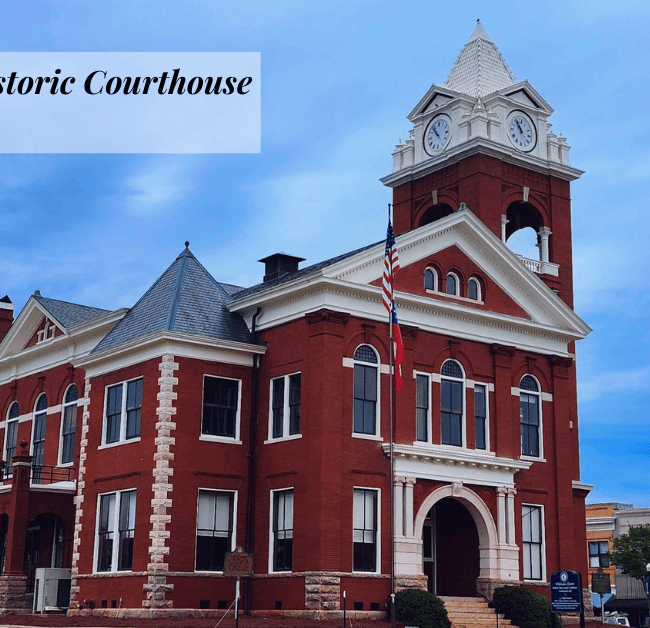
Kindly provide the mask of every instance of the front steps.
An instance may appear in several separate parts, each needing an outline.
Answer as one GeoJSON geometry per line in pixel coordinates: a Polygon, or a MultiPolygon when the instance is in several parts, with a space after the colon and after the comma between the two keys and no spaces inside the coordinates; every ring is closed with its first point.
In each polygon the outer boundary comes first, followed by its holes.
{"type": "MultiPolygon", "coordinates": [[[[443,602],[447,611],[449,620],[451,621],[451,628],[496,628],[497,624],[496,614],[494,609],[489,608],[487,602],[481,598],[469,597],[461,597],[439,596],[443,602]]],[[[498,624],[499,628],[506,628],[512,625],[510,621],[503,618],[503,615],[499,615],[498,624]]]]}

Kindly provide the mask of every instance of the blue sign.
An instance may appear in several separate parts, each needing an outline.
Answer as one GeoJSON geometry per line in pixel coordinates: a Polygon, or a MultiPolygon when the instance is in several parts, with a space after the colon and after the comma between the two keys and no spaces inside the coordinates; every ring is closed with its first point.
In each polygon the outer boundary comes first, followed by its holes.
{"type": "Polygon", "coordinates": [[[550,578],[551,600],[551,611],[555,613],[580,613],[582,604],[582,595],[580,574],[574,571],[568,570],[563,570],[551,574],[550,578]]]}

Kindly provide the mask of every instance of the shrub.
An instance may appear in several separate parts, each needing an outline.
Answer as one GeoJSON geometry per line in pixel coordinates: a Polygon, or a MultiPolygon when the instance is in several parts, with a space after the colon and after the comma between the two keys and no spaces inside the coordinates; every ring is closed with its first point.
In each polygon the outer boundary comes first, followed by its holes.
{"type": "MultiPolygon", "coordinates": [[[[510,620],[521,628],[551,628],[550,616],[551,610],[550,602],[542,595],[531,590],[515,586],[504,586],[496,589],[490,606],[510,620]]],[[[555,620],[556,628],[562,628],[561,620],[556,616],[555,620]]]]}
{"type": "Polygon", "coordinates": [[[395,599],[395,603],[396,619],[410,626],[417,626],[420,628],[449,628],[451,624],[447,616],[447,612],[442,601],[433,594],[426,591],[415,589],[407,589],[397,592],[395,599]]]}

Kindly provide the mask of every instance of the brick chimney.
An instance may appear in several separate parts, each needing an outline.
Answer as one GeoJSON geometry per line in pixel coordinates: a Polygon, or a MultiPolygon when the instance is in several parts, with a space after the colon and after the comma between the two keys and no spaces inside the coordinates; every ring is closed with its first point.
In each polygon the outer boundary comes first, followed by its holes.
{"type": "Polygon", "coordinates": [[[0,299],[0,341],[5,337],[13,323],[14,315],[14,305],[6,294],[4,297],[0,299]]]}
{"type": "Polygon", "coordinates": [[[277,253],[257,261],[265,263],[265,273],[263,281],[267,282],[287,274],[295,272],[299,270],[299,263],[305,259],[282,253],[277,253]]]}

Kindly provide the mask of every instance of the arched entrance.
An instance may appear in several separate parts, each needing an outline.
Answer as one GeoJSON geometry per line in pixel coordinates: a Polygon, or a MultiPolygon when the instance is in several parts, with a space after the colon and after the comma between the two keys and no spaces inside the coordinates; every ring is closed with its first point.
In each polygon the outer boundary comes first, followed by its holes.
{"type": "Polygon", "coordinates": [[[435,504],[430,510],[425,521],[423,531],[423,568],[428,580],[428,590],[438,595],[461,596],[473,596],[476,591],[476,582],[480,573],[479,534],[473,519],[466,507],[459,501],[451,497],[446,497],[435,504]]]}
{"type": "Polygon", "coordinates": [[[34,589],[36,569],[42,567],[64,567],[64,526],[60,518],[53,514],[43,513],[34,518],[27,527],[25,542],[24,572],[27,577],[27,592],[31,593],[34,589]]]}
{"type": "Polygon", "coordinates": [[[427,577],[429,590],[439,595],[472,596],[477,593],[477,579],[486,580],[497,576],[497,531],[491,512],[481,498],[471,490],[459,483],[442,487],[427,496],[420,507],[415,522],[415,533],[422,536],[423,572],[427,577]]]}

